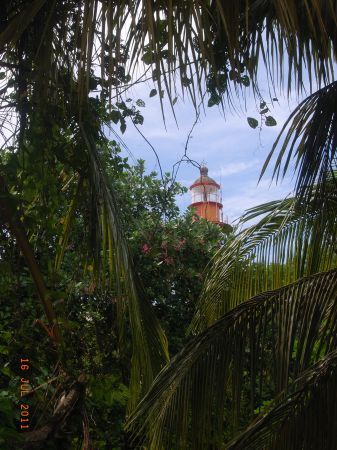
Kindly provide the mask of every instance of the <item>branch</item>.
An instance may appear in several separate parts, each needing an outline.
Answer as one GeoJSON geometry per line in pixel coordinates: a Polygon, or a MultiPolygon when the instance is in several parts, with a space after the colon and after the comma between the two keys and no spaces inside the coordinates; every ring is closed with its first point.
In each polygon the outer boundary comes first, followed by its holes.
{"type": "Polygon", "coordinates": [[[60,343],[60,333],[53,307],[47,293],[42,274],[39,268],[32,248],[26,235],[25,231],[21,222],[17,219],[11,203],[11,198],[4,180],[0,174],[0,215],[9,226],[25,259],[36,288],[39,297],[42,303],[52,332],[48,333],[51,338],[53,343],[58,344],[60,343]]]}
{"type": "Polygon", "coordinates": [[[84,374],[81,374],[70,390],[67,395],[63,395],[59,401],[54,411],[54,413],[48,423],[42,427],[36,430],[30,432],[26,432],[24,435],[26,443],[23,448],[27,449],[39,447],[46,448],[47,440],[51,438],[63,423],[72,413],[75,406],[84,395],[84,386],[85,378],[84,374]]]}

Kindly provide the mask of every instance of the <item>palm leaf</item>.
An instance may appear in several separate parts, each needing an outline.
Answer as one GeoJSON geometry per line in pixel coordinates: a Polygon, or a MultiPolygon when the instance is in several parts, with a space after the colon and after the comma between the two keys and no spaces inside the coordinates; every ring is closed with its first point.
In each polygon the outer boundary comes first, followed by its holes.
{"type": "MultiPolygon", "coordinates": [[[[332,54],[336,40],[336,10],[334,1],[320,2],[313,0],[303,2],[291,1],[226,1],[215,0],[211,2],[172,1],[166,5],[143,1],[137,1],[132,4],[132,11],[135,27],[130,27],[127,40],[127,47],[134,50],[132,54],[140,56],[145,41],[153,51],[152,61],[156,71],[162,73],[166,86],[170,86],[174,81],[172,75],[178,69],[181,83],[190,93],[194,104],[196,104],[194,84],[200,89],[201,85],[201,76],[204,72],[216,74],[216,82],[219,86],[220,81],[217,74],[240,73],[240,64],[244,64],[257,89],[257,70],[260,65],[265,66],[273,84],[277,80],[282,84],[286,84],[289,92],[293,83],[299,90],[303,88],[304,72],[309,71],[309,78],[317,80],[318,84],[327,82],[333,78],[331,66],[332,54]],[[169,49],[167,83],[165,72],[160,65],[158,58],[163,48],[169,49]],[[196,74],[191,80],[192,89],[183,82],[186,78],[191,55],[195,56],[192,61],[196,74]],[[161,49],[158,29],[159,16],[165,25],[167,36],[161,49]],[[174,22],[177,33],[172,32],[169,26],[170,22],[174,22]]],[[[233,77],[234,86],[240,86],[240,77],[233,77]]],[[[231,98],[228,84],[225,94],[231,98]]],[[[131,64],[136,64],[136,57],[131,64]]]]}
{"type": "Polygon", "coordinates": [[[167,342],[164,332],[155,316],[151,305],[134,270],[130,253],[123,234],[119,213],[118,205],[113,191],[107,180],[94,143],[83,126],[81,126],[81,133],[87,146],[89,153],[90,171],[90,182],[92,190],[94,213],[97,219],[97,225],[94,231],[97,233],[93,247],[96,253],[96,264],[99,271],[104,269],[104,257],[108,258],[108,263],[111,279],[115,284],[114,288],[117,289],[119,299],[117,303],[118,311],[119,327],[122,331],[128,316],[131,331],[133,352],[132,357],[130,388],[131,392],[130,409],[134,406],[140,394],[146,392],[156,375],[169,359],[167,342]],[[103,251],[103,267],[101,264],[99,255],[101,247],[103,251]]]}
{"type": "Polygon", "coordinates": [[[233,240],[218,251],[210,265],[190,328],[193,333],[204,329],[232,308],[247,298],[269,289],[274,289],[294,281],[298,278],[335,267],[336,261],[334,238],[336,232],[335,197],[333,187],[330,196],[320,202],[314,199],[307,206],[293,198],[280,201],[275,201],[252,208],[240,219],[242,223],[260,218],[258,223],[240,232],[233,240]]]}
{"type": "Polygon", "coordinates": [[[123,1],[112,3],[84,0],[77,2],[46,2],[42,0],[32,2],[24,1],[13,10],[12,2],[4,2],[4,24],[0,34],[0,50],[6,49],[17,44],[26,30],[42,23],[48,18],[48,24],[55,33],[44,33],[36,36],[36,48],[41,48],[42,40],[51,39],[54,45],[46,45],[50,50],[49,71],[40,64],[40,55],[37,51],[33,65],[40,72],[39,83],[46,83],[49,74],[53,83],[58,80],[52,75],[54,67],[65,67],[79,82],[79,100],[81,106],[88,98],[90,73],[99,65],[101,69],[102,83],[108,87],[110,99],[113,89],[120,93],[114,79],[118,66],[127,66],[127,72],[134,73],[139,67],[139,60],[143,57],[156,73],[162,75],[156,77],[159,91],[165,87],[170,99],[175,97],[176,75],[178,71],[181,89],[189,94],[197,108],[196,96],[204,91],[206,75],[214,75],[217,88],[226,80],[222,94],[233,100],[230,87],[241,88],[240,74],[242,69],[252,78],[254,88],[258,92],[258,67],[265,69],[273,86],[277,81],[288,88],[288,94],[291,88],[304,89],[304,74],[308,72],[310,81],[316,80],[319,85],[333,81],[333,63],[336,56],[337,29],[336,0],[276,0],[272,2],[265,0],[200,0],[196,2],[189,0],[173,0],[165,3],[142,0],[123,1]],[[72,53],[65,55],[63,50],[68,48],[70,35],[78,44],[72,53]],[[123,35],[126,51],[131,56],[128,64],[123,56],[123,35]],[[57,51],[52,53],[53,46],[57,51]],[[73,35],[74,24],[76,31],[73,35]]]}
{"type": "Polygon", "coordinates": [[[65,252],[69,237],[71,226],[72,221],[74,217],[79,195],[82,188],[83,183],[83,179],[84,178],[80,177],[77,183],[76,189],[74,193],[73,197],[71,201],[66,215],[63,220],[63,229],[61,234],[59,238],[59,246],[56,253],[54,267],[57,272],[59,270],[64,257],[65,252]]]}
{"type": "Polygon", "coordinates": [[[185,347],[157,377],[153,385],[130,418],[128,425],[138,439],[147,435],[149,449],[166,448],[188,449],[222,448],[224,436],[231,437],[263,402],[272,398],[283,390],[307,368],[316,361],[336,348],[337,338],[336,316],[337,312],[337,269],[307,277],[276,290],[263,293],[237,306],[204,332],[193,338],[185,347]]]}
{"type": "Polygon", "coordinates": [[[286,391],[273,403],[273,407],[267,412],[257,419],[240,435],[229,444],[225,449],[287,450],[310,449],[330,450],[337,447],[337,436],[335,432],[337,421],[337,353],[335,349],[323,359],[302,373],[300,377],[295,380],[288,391],[286,391]]]}
{"type": "Polygon", "coordinates": [[[337,108],[336,104],[337,88],[337,82],[333,82],[309,96],[293,111],[283,127],[264,165],[260,178],[263,176],[271,159],[283,138],[274,168],[273,176],[277,178],[285,175],[291,166],[292,159],[297,173],[296,190],[297,196],[301,198],[310,198],[313,193],[313,186],[316,186],[316,193],[322,197],[327,189],[333,182],[336,190],[336,181],[335,177],[336,163],[337,133],[337,108]],[[286,135],[285,130],[289,128],[286,135]]]}

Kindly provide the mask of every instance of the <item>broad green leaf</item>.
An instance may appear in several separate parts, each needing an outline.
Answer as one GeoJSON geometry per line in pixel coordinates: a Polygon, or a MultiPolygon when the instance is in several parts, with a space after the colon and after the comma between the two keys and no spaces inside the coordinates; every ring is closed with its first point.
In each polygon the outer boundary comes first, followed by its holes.
{"type": "Polygon", "coordinates": [[[248,116],[247,121],[250,127],[254,129],[257,128],[258,124],[259,124],[258,120],[254,119],[256,118],[249,117],[248,116]]]}
{"type": "Polygon", "coordinates": [[[126,123],[124,119],[121,123],[120,128],[122,134],[124,134],[124,133],[126,130],[126,123]]]}
{"type": "Polygon", "coordinates": [[[113,110],[112,110],[110,114],[110,117],[112,121],[116,124],[117,124],[120,119],[121,115],[119,111],[113,110]]]}
{"type": "Polygon", "coordinates": [[[267,116],[265,122],[266,126],[276,126],[277,124],[276,120],[271,116],[267,116]]]}

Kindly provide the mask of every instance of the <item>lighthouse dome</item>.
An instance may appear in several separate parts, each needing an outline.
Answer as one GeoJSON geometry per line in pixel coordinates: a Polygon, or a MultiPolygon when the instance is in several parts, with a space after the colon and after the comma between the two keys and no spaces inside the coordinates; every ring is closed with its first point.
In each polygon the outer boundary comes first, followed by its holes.
{"type": "Polygon", "coordinates": [[[220,185],[212,178],[208,176],[208,169],[206,166],[202,166],[200,169],[200,175],[194,182],[190,187],[190,189],[194,189],[193,188],[201,185],[205,185],[214,186],[219,189],[220,189],[220,185]]]}

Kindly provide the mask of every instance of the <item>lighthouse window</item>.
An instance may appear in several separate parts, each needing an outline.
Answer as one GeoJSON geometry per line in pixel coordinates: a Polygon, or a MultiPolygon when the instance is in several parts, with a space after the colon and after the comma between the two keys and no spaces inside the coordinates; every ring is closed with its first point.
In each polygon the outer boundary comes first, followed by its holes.
{"type": "Polygon", "coordinates": [[[208,201],[219,202],[219,196],[217,192],[212,192],[210,193],[209,193],[208,197],[208,201]]]}
{"type": "Polygon", "coordinates": [[[208,201],[216,202],[220,202],[220,196],[218,192],[209,192],[196,191],[192,192],[192,202],[194,203],[208,201]]]}
{"type": "Polygon", "coordinates": [[[192,201],[193,203],[200,202],[204,201],[203,194],[202,192],[193,192],[192,197],[192,201]]]}

